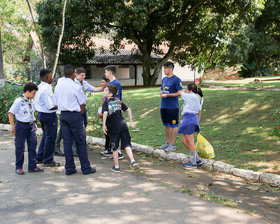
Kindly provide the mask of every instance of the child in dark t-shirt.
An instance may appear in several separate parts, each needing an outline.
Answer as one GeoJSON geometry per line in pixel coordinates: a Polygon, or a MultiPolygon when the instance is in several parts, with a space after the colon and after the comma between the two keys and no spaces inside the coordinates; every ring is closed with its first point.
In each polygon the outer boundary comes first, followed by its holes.
{"type": "Polygon", "coordinates": [[[111,144],[111,148],[113,151],[114,166],[112,168],[112,172],[120,172],[120,169],[118,161],[118,154],[117,150],[119,146],[119,141],[121,138],[121,148],[126,150],[128,156],[131,161],[131,166],[134,168],[138,168],[138,165],[134,159],[131,147],[131,139],[126,122],[122,115],[122,111],[127,111],[131,127],[135,129],[135,124],[133,123],[132,118],[131,110],[123,103],[118,99],[114,97],[119,89],[113,85],[108,85],[104,90],[104,96],[108,99],[102,104],[103,124],[103,130],[105,134],[109,134],[111,144]]]}

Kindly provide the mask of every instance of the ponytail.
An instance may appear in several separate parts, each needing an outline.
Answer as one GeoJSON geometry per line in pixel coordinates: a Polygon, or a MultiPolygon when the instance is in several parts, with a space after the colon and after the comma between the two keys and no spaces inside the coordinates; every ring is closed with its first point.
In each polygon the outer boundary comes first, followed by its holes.
{"type": "Polygon", "coordinates": [[[203,95],[202,90],[199,88],[197,88],[197,93],[202,99],[203,95]]]}

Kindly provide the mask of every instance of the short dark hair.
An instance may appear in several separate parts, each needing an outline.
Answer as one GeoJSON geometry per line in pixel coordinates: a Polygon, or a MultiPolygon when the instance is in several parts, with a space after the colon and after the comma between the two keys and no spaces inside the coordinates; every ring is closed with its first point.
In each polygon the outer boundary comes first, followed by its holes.
{"type": "Polygon", "coordinates": [[[41,79],[47,77],[50,73],[51,75],[51,70],[47,68],[43,68],[45,69],[41,69],[40,72],[40,77],[41,79]]]}
{"type": "Polygon", "coordinates": [[[103,80],[107,82],[110,82],[110,80],[104,76],[103,75],[102,80],[103,80]]]}
{"type": "Polygon", "coordinates": [[[36,84],[34,83],[33,83],[29,82],[31,83],[26,83],[24,87],[24,93],[28,91],[31,92],[34,90],[38,91],[38,88],[36,84]]]}
{"type": "Polygon", "coordinates": [[[77,74],[86,73],[86,70],[82,67],[80,67],[76,69],[76,72],[77,74]]]}
{"type": "Polygon", "coordinates": [[[105,67],[105,70],[110,71],[111,71],[113,75],[116,75],[116,67],[111,65],[109,65],[105,67]]]}
{"type": "Polygon", "coordinates": [[[118,90],[117,86],[113,85],[108,85],[106,86],[108,89],[109,93],[112,93],[113,97],[117,94],[118,90]]]}
{"type": "Polygon", "coordinates": [[[175,67],[173,62],[169,61],[166,62],[162,65],[165,67],[166,67],[174,69],[174,67],[175,67]]]}
{"type": "Polygon", "coordinates": [[[73,66],[70,64],[68,64],[64,66],[64,76],[68,78],[72,76],[72,75],[75,71],[73,66]]]}

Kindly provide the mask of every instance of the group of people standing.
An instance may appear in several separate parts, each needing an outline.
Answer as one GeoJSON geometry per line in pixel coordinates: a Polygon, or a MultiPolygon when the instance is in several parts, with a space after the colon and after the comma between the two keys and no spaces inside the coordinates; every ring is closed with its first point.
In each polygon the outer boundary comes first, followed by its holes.
{"type": "MultiPolygon", "coordinates": [[[[83,175],[95,173],[96,169],[91,166],[88,159],[86,137],[86,133],[85,129],[87,125],[86,103],[88,99],[85,92],[98,92],[103,91],[104,96],[102,106],[98,111],[98,116],[103,120],[103,130],[106,138],[105,145],[105,150],[100,153],[104,156],[109,156],[113,157],[114,165],[111,170],[115,172],[120,172],[119,159],[124,158],[120,149],[125,149],[133,168],[139,167],[133,156],[131,145],[131,139],[125,119],[123,118],[122,111],[128,112],[128,116],[131,127],[135,128],[131,111],[122,101],[122,88],[120,83],[116,76],[116,67],[109,65],[105,67],[105,76],[103,77],[101,87],[94,87],[85,81],[86,71],[82,68],[75,69],[72,65],[64,65],[64,77],[59,79],[53,93],[51,84],[53,80],[50,69],[41,69],[40,74],[41,82],[39,86],[33,83],[27,83],[24,87],[24,93],[15,100],[9,111],[9,119],[11,127],[11,133],[15,135],[15,143],[16,167],[15,172],[20,175],[24,174],[23,170],[25,141],[27,141],[28,149],[28,172],[42,172],[45,170],[36,165],[42,163],[44,167],[56,167],[61,165],[54,160],[54,154],[63,155],[59,148],[61,136],[63,140],[64,150],[66,175],[71,175],[77,172],[75,165],[73,156],[78,155],[80,162],[83,175]],[[34,112],[38,111],[38,116],[43,132],[41,143],[36,153],[37,141],[36,133],[37,127],[34,112]],[[58,121],[57,114],[59,114],[60,124],[60,129],[57,136],[58,121]],[[14,114],[16,118],[16,123],[14,120],[14,114]]],[[[166,62],[163,67],[166,76],[162,82],[160,95],[162,99],[161,104],[161,115],[163,124],[165,127],[166,141],[160,148],[168,152],[176,150],[175,143],[177,132],[183,134],[182,143],[190,150],[191,156],[191,161],[183,165],[195,168],[203,163],[195,151],[193,135],[195,131],[199,132],[199,121],[203,100],[201,90],[194,84],[188,85],[186,92],[182,91],[182,84],[180,79],[173,74],[174,64],[171,62],[166,62]],[[184,101],[182,114],[184,118],[178,131],[179,95],[184,101]]]]}

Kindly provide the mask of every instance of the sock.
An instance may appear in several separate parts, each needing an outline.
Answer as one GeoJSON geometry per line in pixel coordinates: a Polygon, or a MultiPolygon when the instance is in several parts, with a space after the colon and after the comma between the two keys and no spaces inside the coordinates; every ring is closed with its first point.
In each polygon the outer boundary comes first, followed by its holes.
{"type": "Polygon", "coordinates": [[[195,152],[190,152],[190,162],[194,165],[196,165],[196,152],[194,151],[195,152]]]}
{"type": "Polygon", "coordinates": [[[117,150],[119,154],[121,154],[121,150],[117,150]]]}
{"type": "Polygon", "coordinates": [[[133,162],[137,162],[134,160],[135,159],[131,160],[131,165],[133,162]]]}
{"type": "Polygon", "coordinates": [[[118,169],[119,167],[120,166],[116,166],[115,164],[115,168],[118,169]]]}
{"type": "Polygon", "coordinates": [[[200,158],[195,150],[195,155],[196,161],[197,163],[200,159],[200,158]]]}

